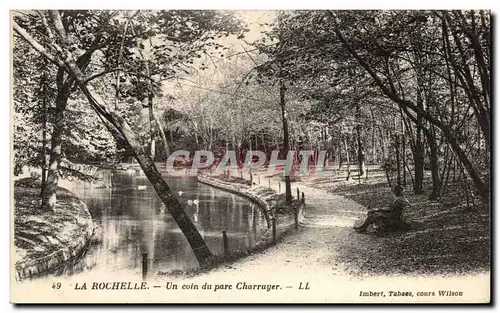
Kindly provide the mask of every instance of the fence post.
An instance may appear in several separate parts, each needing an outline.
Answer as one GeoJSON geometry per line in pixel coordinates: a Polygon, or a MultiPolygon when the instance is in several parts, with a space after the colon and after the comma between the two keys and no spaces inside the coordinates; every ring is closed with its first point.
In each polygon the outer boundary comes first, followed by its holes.
{"type": "Polygon", "coordinates": [[[278,193],[281,193],[281,184],[282,183],[278,182],[278,193]]]}
{"type": "Polygon", "coordinates": [[[276,244],[276,219],[274,215],[272,218],[271,216],[272,224],[272,240],[273,244],[276,244]]]}
{"type": "Polygon", "coordinates": [[[268,178],[268,183],[270,189],[271,187],[271,185],[270,178],[268,178]]]}
{"type": "Polygon", "coordinates": [[[295,229],[298,229],[299,224],[298,219],[298,215],[300,207],[299,201],[298,200],[296,204],[295,202],[294,209],[295,226],[295,229]]]}
{"type": "Polygon", "coordinates": [[[302,194],[302,203],[305,203],[305,196],[303,191],[302,194]]]}
{"type": "Polygon", "coordinates": [[[297,194],[297,202],[300,198],[299,189],[298,187],[296,188],[297,194]]]}
{"type": "Polygon", "coordinates": [[[228,239],[226,231],[224,231],[226,230],[222,231],[223,239],[223,251],[224,255],[227,255],[229,252],[228,243],[228,239]]]}
{"type": "Polygon", "coordinates": [[[148,264],[147,253],[142,253],[142,279],[146,281],[148,269],[148,264]]]}
{"type": "Polygon", "coordinates": [[[258,181],[259,186],[260,184],[260,175],[257,175],[258,181]]]}

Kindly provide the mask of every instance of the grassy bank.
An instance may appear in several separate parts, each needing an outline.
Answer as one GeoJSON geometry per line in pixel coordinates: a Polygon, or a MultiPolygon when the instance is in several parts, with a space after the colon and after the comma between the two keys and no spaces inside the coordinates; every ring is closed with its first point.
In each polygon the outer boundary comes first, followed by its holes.
{"type": "Polygon", "coordinates": [[[48,211],[41,208],[40,187],[40,182],[27,179],[15,181],[14,192],[14,257],[16,268],[20,269],[28,265],[35,267],[29,271],[38,273],[59,265],[74,254],[78,253],[81,245],[80,239],[89,237],[92,229],[92,219],[86,205],[71,192],[60,187],[57,192],[57,202],[53,211],[48,211]],[[43,260],[44,265],[37,264],[37,260],[43,260]],[[51,260],[50,255],[54,255],[55,260],[51,260]],[[63,250],[62,256],[56,253],[63,250]]]}

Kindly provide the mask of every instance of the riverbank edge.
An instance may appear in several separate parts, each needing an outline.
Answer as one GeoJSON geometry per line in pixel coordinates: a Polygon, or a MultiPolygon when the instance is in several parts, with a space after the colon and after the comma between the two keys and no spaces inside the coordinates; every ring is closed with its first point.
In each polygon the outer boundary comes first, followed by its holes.
{"type": "Polygon", "coordinates": [[[221,180],[217,178],[206,175],[198,175],[197,178],[198,182],[209,185],[213,187],[221,189],[244,197],[254,202],[258,205],[265,217],[268,228],[268,230],[271,226],[271,217],[273,208],[277,205],[277,201],[267,201],[256,194],[249,192],[253,187],[249,186],[245,186],[241,184],[237,183],[232,183],[221,180]]]}
{"type": "Polygon", "coordinates": [[[55,270],[63,266],[83,254],[89,247],[95,231],[95,225],[89,210],[85,203],[74,194],[74,197],[63,199],[65,201],[75,201],[79,204],[79,209],[87,213],[86,224],[79,235],[77,232],[74,236],[75,240],[73,245],[61,247],[61,248],[47,255],[38,258],[15,263],[14,265],[15,277],[16,281],[20,281],[45,274],[55,270]]]}
{"type": "MultiPolygon", "coordinates": [[[[283,232],[276,236],[276,241],[274,244],[271,237],[272,229],[270,225],[267,230],[261,236],[259,241],[247,249],[230,251],[227,255],[214,256],[216,257],[210,264],[206,264],[202,267],[191,271],[183,272],[189,276],[200,274],[214,269],[222,265],[232,263],[253,254],[261,252],[280,243],[285,237],[295,231],[295,227],[286,227],[283,232]]],[[[272,214],[272,211],[277,204],[275,200],[267,201],[256,194],[249,192],[252,188],[251,186],[245,186],[239,183],[231,183],[212,177],[205,175],[198,175],[197,178],[199,182],[222,190],[227,191],[246,198],[254,202],[260,207],[263,212],[267,212],[268,215],[272,214]]],[[[275,191],[271,189],[274,195],[277,195],[275,191]]]]}

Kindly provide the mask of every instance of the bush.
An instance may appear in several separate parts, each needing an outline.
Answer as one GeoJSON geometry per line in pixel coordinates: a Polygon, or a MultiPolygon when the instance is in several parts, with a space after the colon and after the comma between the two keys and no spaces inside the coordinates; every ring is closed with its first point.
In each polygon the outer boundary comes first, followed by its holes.
{"type": "Polygon", "coordinates": [[[40,188],[41,186],[41,182],[38,177],[34,176],[30,177],[28,177],[19,179],[14,182],[14,186],[16,187],[31,188],[40,188]]]}

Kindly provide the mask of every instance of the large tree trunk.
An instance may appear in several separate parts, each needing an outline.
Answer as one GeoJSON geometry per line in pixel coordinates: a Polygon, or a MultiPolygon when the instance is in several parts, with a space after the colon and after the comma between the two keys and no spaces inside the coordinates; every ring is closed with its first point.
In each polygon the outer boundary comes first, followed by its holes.
{"type": "MultiPolygon", "coordinates": [[[[284,143],[285,157],[287,157],[290,149],[289,146],[289,139],[288,120],[288,116],[285,99],[285,94],[286,88],[282,80],[280,83],[280,104],[282,116],[282,120],[284,136],[284,143]]],[[[290,177],[290,173],[286,173],[285,178],[285,200],[286,204],[291,204],[292,202],[291,184],[290,177]]]]}
{"type": "Polygon", "coordinates": [[[457,141],[456,137],[450,135],[447,129],[445,134],[452,149],[457,156],[460,162],[464,167],[474,183],[474,185],[479,192],[483,200],[488,200],[490,196],[489,182],[483,182],[481,176],[467,156],[463,149],[462,149],[457,141]]]}
{"type": "MultiPolygon", "coordinates": [[[[133,147],[135,154],[137,160],[149,181],[153,186],[156,192],[185,236],[196,258],[200,264],[205,264],[212,255],[202,236],[201,236],[196,227],[182,207],[178,200],[174,197],[169,187],[162,177],[149,155],[145,154],[142,150],[140,146],[133,147]]],[[[127,130],[123,129],[123,133],[127,133],[131,129],[127,130]]],[[[129,137],[128,133],[125,137],[129,137]]]]}
{"type": "Polygon", "coordinates": [[[47,174],[47,179],[45,183],[44,192],[42,199],[42,207],[47,210],[53,211],[57,200],[56,194],[59,180],[59,168],[61,160],[62,150],[62,138],[64,122],[64,117],[71,86],[65,85],[64,82],[64,69],[60,68],[57,75],[57,82],[58,90],[55,102],[56,106],[55,107],[53,129],[51,139],[51,143],[49,164],[47,174]]]}

